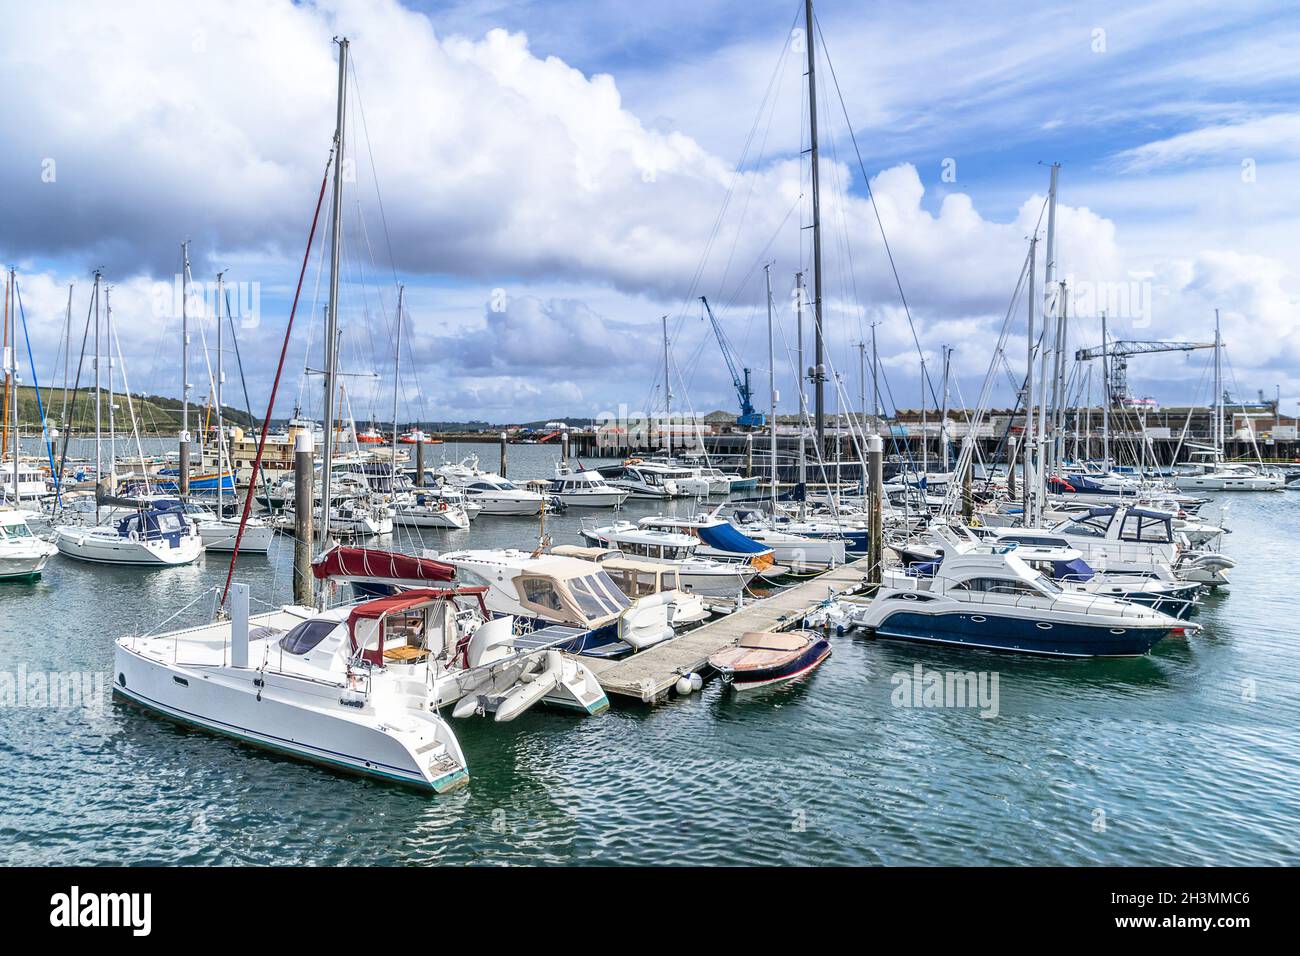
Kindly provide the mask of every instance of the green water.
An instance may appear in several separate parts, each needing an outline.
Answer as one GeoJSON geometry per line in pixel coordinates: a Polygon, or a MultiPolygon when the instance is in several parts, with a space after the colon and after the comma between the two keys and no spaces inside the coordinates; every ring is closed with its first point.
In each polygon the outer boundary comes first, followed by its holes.
{"type": "MultiPolygon", "coordinates": [[[[1295,863],[1300,856],[1300,670],[1294,623],[1300,614],[1293,557],[1300,534],[1300,492],[1230,496],[1226,550],[1238,560],[1231,589],[1209,597],[1196,620],[1206,629],[1194,638],[1165,640],[1146,658],[1109,661],[1051,661],[838,637],[828,663],[800,684],[739,701],[713,682],[701,694],[656,707],[620,706],[592,719],[536,710],[507,725],[471,718],[454,724],[470,765],[471,784],[452,795],[433,797],[300,764],[171,725],[109,699],[101,709],[0,707],[0,863],[356,864],[383,863],[1188,864],[1295,863]],[[977,708],[899,708],[892,677],[925,668],[997,673],[999,715],[983,718],[977,708]]],[[[205,592],[224,578],[228,560],[213,554],[188,567],[151,571],[90,566],[55,557],[38,583],[0,586],[0,674],[92,671],[108,687],[114,637],[137,627],[148,628],[195,600],[175,624],[201,621],[211,607],[205,592]]],[[[530,545],[537,534],[533,520],[480,517],[468,533],[425,532],[429,547],[530,545]]],[[[240,558],[237,575],[265,603],[287,598],[290,549],[282,539],[271,558],[240,558]]],[[[544,446],[511,446],[511,477],[549,476],[557,450],[544,446]]],[[[556,543],[576,542],[581,511],[548,522],[556,543]]],[[[485,464],[495,467],[495,452],[481,446],[485,464]]],[[[657,506],[633,503],[631,518],[657,506]]]]}

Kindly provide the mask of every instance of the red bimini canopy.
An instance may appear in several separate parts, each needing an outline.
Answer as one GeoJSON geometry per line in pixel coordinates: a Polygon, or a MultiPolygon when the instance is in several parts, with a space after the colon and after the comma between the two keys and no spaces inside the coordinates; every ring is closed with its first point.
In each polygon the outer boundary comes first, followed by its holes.
{"type": "Polygon", "coordinates": [[[453,581],[455,568],[444,562],[382,550],[337,546],[313,562],[313,576],[318,579],[356,579],[401,582],[416,586],[428,583],[443,583],[453,581]]]}
{"type": "Polygon", "coordinates": [[[403,592],[368,601],[353,608],[349,614],[348,621],[349,635],[353,652],[360,646],[356,636],[356,626],[360,620],[379,620],[380,624],[378,648],[364,652],[364,658],[378,665],[383,665],[384,631],[383,619],[390,615],[426,606],[436,601],[467,595],[481,596],[487,589],[480,586],[474,587],[439,589],[418,589],[403,592]]]}

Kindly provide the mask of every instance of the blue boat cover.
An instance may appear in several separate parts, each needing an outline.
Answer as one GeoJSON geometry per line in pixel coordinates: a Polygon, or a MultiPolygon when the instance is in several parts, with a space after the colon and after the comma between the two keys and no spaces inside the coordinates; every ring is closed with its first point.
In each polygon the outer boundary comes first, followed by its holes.
{"type": "Polygon", "coordinates": [[[1058,561],[1052,562],[1052,578],[1059,580],[1065,580],[1075,582],[1083,582],[1093,578],[1095,571],[1081,558],[1068,561],[1058,561]]]}
{"type": "Polygon", "coordinates": [[[724,522],[712,525],[702,526],[697,529],[700,539],[704,544],[720,551],[742,554],[756,554],[769,552],[769,548],[744,534],[728,523],[724,522]]]}

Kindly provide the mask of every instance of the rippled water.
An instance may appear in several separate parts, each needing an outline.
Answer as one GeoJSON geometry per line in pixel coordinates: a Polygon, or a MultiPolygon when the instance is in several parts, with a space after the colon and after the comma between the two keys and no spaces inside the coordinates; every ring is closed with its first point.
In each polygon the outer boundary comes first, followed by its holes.
{"type": "MultiPolygon", "coordinates": [[[[1201,635],[1164,641],[1146,658],[1111,661],[1049,661],[839,637],[827,663],[801,684],[739,701],[712,683],[699,695],[655,707],[625,706],[585,719],[538,709],[505,726],[480,719],[455,722],[471,771],[471,786],[444,797],[431,797],[297,763],[174,726],[111,700],[100,710],[0,708],[0,861],[39,863],[330,864],[405,863],[844,863],[1231,864],[1296,862],[1300,852],[1300,720],[1294,555],[1300,536],[1300,492],[1225,496],[1230,503],[1227,551],[1239,560],[1231,591],[1209,597],[1199,616],[1201,635]],[[987,720],[975,709],[910,709],[893,706],[891,677],[920,663],[926,669],[997,672],[1000,713],[987,720]]],[[[36,585],[0,585],[0,673],[94,671],[109,681],[113,638],[134,627],[149,627],[197,598],[176,623],[201,620],[211,607],[204,593],[223,579],[228,561],[210,554],[191,567],[151,571],[94,567],[56,558],[36,585]]],[[[533,520],[481,517],[467,534],[425,533],[429,547],[534,543],[533,520]]],[[[290,549],[281,539],[272,558],[240,558],[238,575],[266,603],[287,598],[290,549]]],[[[548,476],[557,450],[544,446],[512,446],[511,477],[548,476]]],[[[549,522],[555,542],[575,541],[580,512],[549,522]]]]}

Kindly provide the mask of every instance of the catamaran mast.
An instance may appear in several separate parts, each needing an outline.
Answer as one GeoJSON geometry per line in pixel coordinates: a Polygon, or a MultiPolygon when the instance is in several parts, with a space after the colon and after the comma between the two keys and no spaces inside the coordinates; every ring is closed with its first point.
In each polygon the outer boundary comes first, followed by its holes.
{"type": "Polygon", "coordinates": [[[391,456],[391,493],[395,495],[397,490],[396,480],[397,476],[398,436],[397,422],[399,399],[402,324],[404,299],[404,285],[399,285],[399,295],[397,305],[396,332],[394,385],[392,426],[393,430],[391,456]]]}
{"type": "Polygon", "coordinates": [[[813,2],[805,0],[805,25],[808,69],[808,100],[809,104],[811,177],[814,290],[814,363],[811,373],[815,388],[815,435],[819,457],[825,457],[824,414],[824,359],[822,291],[823,287],[820,214],[819,165],[813,2]]]}
{"type": "Polygon", "coordinates": [[[326,352],[324,370],[324,447],[322,465],[322,496],[320,530],[320,542],[322,552],[329,547],[332,463],[334,443],[334,388],[337,372],[339,276],[343,174],[345,138],[347,60],[349,41],[345,38],[336,38],[339,48],[339,65],[332,202],[331,209],[331,243],[327,326],[324,342],[326,352]]]}

